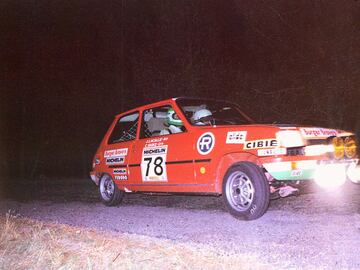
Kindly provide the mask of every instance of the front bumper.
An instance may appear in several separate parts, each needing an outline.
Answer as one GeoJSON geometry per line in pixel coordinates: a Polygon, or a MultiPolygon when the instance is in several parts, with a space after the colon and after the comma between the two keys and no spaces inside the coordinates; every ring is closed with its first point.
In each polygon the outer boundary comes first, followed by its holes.
{"type": "Polygon", "coordinates": [[[319,174],[323,173],[330,172],[334,174],[344,172],[346,176],[349,170],[353,169],[358,164],[358,159],[349,159],[347,160],[336,161],[334,160],[307,160],[285,161],[281,161],[268,163],[264,163],[263,166],[270,175],[275,179],[281,181],[306,180],[311,180],[318,176],[319,174]]]}

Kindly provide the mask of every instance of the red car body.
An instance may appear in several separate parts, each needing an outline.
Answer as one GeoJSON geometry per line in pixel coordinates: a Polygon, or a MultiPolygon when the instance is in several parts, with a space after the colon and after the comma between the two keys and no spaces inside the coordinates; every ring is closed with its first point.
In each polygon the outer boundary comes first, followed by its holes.
{"type": "Polygon", "coordinates": [[[111,205],[121,202],[122,192],[181,192],[223,194],[228,190],[229,194],[225,200],[231,213],[240,219],[254,219],[259,217],[266,211],[270,195],[297,181],[313,179],[324,166],[332,166],[332,170],[344,172],[358,163],[354,133],[333,129],[287,125],[271,125],[255,124],[233,104],[209,100],[174,98],[143,106],[117,115],[104,137],[93,159],[93,169],[90,174],[93,181],[100,186],[100,194],[104,204],[111,205]],[[180,133],[162,134],[162,129],[168,128],[166,114],[169,109],[173,110],[182,124],[180,133]],[[212,122],[206,124],[194,122],[195,114],[200,110],[211,111],[212,122]],[[260,208],[253,205],[257,196],[262,196],[265,201],[260,208]],[[237,188],[226,187],[225,180],[229,178],[228,173],[232,173],[232,185],[238,185],[237,188]],[[266,181],[265,186],[258,187],[250,178],[261,178],[260,183],[266,181]],[[113,203],[110,196],[115,196],[113,192],[120,194],[113,203]],[[101,180],[104,176],[109,180],[101,186],[101,180]],[[251,201],[247,207],[243,207],[246,200],[251,201]],[[237,202],[241,205],[240,209],[236,209],[237,202]],[[240,169],[241,173],[233,174],[240,169]]]}

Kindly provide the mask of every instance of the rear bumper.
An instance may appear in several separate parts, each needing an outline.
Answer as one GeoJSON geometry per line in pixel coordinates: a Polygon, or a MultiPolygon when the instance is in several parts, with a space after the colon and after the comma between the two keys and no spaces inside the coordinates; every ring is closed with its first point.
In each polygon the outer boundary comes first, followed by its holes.
{"type": "Polygon", "coordinates": [[[97,185],[99,185],[100,176],[94,171],[91,171],[90,173],[90,177],[93,182],[97,185]]]}

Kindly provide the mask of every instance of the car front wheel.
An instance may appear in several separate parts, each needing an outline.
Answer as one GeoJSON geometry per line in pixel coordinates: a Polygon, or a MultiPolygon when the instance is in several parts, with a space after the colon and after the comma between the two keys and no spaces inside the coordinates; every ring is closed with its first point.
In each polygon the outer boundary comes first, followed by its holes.
{"type": "Polygon", "coordinates": [[[270,191],[268,182],[262,170],[255,164],[248,162],[242,162],[231,167],[227,172],[224,178],[222,188],[222,194],[226,208],[227,208],[231,215],[239,219],[250,220],[256,219],[262,216],[268,208],[270,191]]]}
{"type": "Polygon", "coordinates": [[[110,175],[105,174],[101,177],[99,185],[99,192],[101,201],[107,206],[115,206],[120,204],[124,196],[124,191],[118,189],[117,185],[114,182],[110,175]]]}

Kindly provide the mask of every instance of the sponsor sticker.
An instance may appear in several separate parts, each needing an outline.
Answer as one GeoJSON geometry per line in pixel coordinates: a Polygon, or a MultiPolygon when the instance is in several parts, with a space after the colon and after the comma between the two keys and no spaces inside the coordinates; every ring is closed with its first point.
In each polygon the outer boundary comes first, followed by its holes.
{"type": "Polygon", "coordinates": [[[246,141],[244,144],[244,149],[253,149],[277,147],[278,145],[278,143],[276,139],[266,139],[262,140],[246,141]]]}
{"type": "Polygon", "coordinates": [[[128,151],[128,148],[119,148],[121,149],[116,149],[108,150],[104,152],[104,157],[107,158],[121,156],[126,156],[128,151]]]}
{"type": "Polygon", "coordinates": [[[128,176],[126,175],[116,175],[114,176],[115,180],[128,180],[128,176]]]}
{"type": "Polygon", "coordinates": [[[305,138],[326,138],[332,136],[337,136],[337,131],[333,129],[319,128],[301,128],[300,130],[302,134],[305,138]]]}
{"type": "Polygon", "coordinates": [[[258,152],[258,156],[266,156],[281,155],[285,155],[286,153],[286,149],[284,148],[272,148],[270,149],[260,149],[256,152],[258,152]]]}
{"type": "Polygon", "coordinates": [[[198,152],[202,155],[206,155],[210,153],[214,147],[215,143],[215,138],[212,132],[206,132],[200,136],[197,142],[197,148],[198,152]]]}
{"type": "Polygon", "coordinates": [[[168,137],[162,137],[158,138],[148,139],[145,144],[145,147],[155,147],[164,145],[164,144],[168,139],[168,137]]]}
{"type": "Polygon", "coordinates": [[[292,170],[291,173],[292,178],[293,177],[297,177],[302,175],[302,170],[298,169],[296,170],[292,170]]]}
{"type": "Polygon", "coordinates": [[[157,155],[166,154],[167,150],[167,146],[163,147],[160,147],[146,148],[143,149],[143,155],[157,155]]]}
{"type": "Polygon", "coordinates": [[[127,174],[127,172],[126,168],[118,168],[120,169],[115,169],[113,170],[113,174],[123,174],[121,175],[126,174],[127,174]]]}
{"type": "Polygon", "coordinates": [[[157,181],[167,181],[166,163],[167,149],[167,144],[162,146],[152,147],[146,147],[143,149],[141,167],[142,178],[144,182],[157,181]]]}
{"type": "Polygon", "coordinates": [[[226,143],[229,144],[242,144],[244,143],[246,139],[247,131],[231,131],[227,133],[226,143]]]}
{"type": "Polygon", "coordinates": [[[125,160],[125,157],[122,156],[118,157],[114,156],[116,157],[112,157],[106,158],[106,164],[109,165],[123,164],[125,160]]]}

